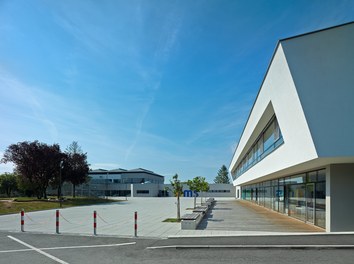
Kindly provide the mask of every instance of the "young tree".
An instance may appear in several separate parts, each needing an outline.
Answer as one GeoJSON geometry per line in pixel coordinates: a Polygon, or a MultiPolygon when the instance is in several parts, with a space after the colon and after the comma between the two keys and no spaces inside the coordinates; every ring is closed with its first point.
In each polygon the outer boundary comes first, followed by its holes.
{"type": "Polygon", "coordinates": [[[0,176],[0,189],[1,191],[6,193],[7,197],[11,197],[11,193],[16,190],[17,190],[17,178],[15,174],[6,173],[1,175],[0,176]]]}
{"type": "MultiPolygon", "coordinates": [[[[204,192],[208,192],[209,190],[209,186],[208,181],[207,183],[204,177],[199,177],[200,184],[200,188],[199,186],[201,192],[203,193],[204,192]]],[[[202,194],[201,196],[201,203],[202,201],[202,194]]]]}
{"type": "Polygon", "coordinates": [[[173,192],[175,196],[176,198],[177,196],[177,219],[180,220],[180,196],[182,195],[183,191],[183,185],[178,178],[178,174],[176,174],[173,176],[173,180],[170,181],[172,186],[173,192]]]}
{"type": "MultiPolygon", "coordinates": [[[[192,179],[193,180],[188,180],[187,183],[191,191],[200,192],[205,192],[209,191],[209,185],[206,181],[204,177],[199,176],[192,179]]],[[[194,194],[194,209],[196,206],[196,197],[194,194]]],[[[201,197],[201,204],[202,202],[202,194],[201,197]]]]}
{"type": "Polygon", "coordinates": [[[63,175],[67,181],[70,181],[73,185],[73,197],[75,197],[75,189],[77,185],[85,183],[87,181],[88,177],[89,166],[87,162],[87,153],[83,153],[81,148],[76,141],[73,141],[67,148],[65,152],[66,156],[64,160],[63,167],[63,175]]]}
{"type": "Polygon", "coordinates": [[[196,206],[196,192],[199,192],[201,187],[201,185],[200,178],[202,177],[196,177],[191,180],[189,180],[187,181],[187,185],[188,185],[190,190],[193,192],[194,202],[194,209],[196,206]]]}
{"type": "Polygon", "coordinates": [[[217,175],[214,180],[214,183],[226,184],[230,184],[229,173],[227,167],[224,165],[222,165],[222,166],[219,170],[217,175]]]}

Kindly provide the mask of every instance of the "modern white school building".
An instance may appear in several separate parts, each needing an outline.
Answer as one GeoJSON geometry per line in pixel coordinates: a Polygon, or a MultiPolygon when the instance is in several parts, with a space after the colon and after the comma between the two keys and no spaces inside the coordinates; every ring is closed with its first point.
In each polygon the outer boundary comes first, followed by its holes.
{"type": "Polygon", "coordinates": [[[339,231],[354,231],[354,22],[285,39],[279,41],[276,48],[240,138],[229,168],[233,178],[237,198],[251,201],[265,207],[323,228],[328,232],[339,231]]]}

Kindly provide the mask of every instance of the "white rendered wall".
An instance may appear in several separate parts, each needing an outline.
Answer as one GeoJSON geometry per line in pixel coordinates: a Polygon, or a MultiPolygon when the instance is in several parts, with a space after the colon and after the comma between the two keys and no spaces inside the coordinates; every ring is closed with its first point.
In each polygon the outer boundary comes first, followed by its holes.
{"type": "Polygon", "coordinates": [[[261,161],[252,167],[233,182],[234,185],[241,185],[259,178],[296,165],[313,159],[318,158],[297,92],[293,82],[281,44],[279,44],[255,103],[252,110],[230,166],[230,171],[237,164],[264,128],[274,111],[283,135],[284,144],[267,156],[261,161]]]}
{"type": "Polygon", "coordinates": [[[157,197],[159,193],[160,185],[158,184],[151,184],[147,183],[149,184],[131,184],[131,196],[134,197],[157,197]],[[141,190],[148,191],[150,192],[148,193],[138,193],[138,191],[143,191],[141,190]]]}
{"type": "Polygon", "coordinates": [[[241,199],[241,187],[240,186],[236,186],[235,190],[236,188],[236,197],[237,199],[241,199]]]}
{"type": "Polygon", "coordinates": [[[236,195],[236,191],[235,187],[231,184],[209,184],[209,191],[203,194],[206,196],[209,197],[235,197],[236,195]],[[224,191],[229,191],[227,192],[223,192],[224,191]],[[220,191],[222,192],[218,192],[219,191],[220,191]]]}
{"type": "Polygon", "coordinates": [[[354,126],[354,24],[349,24],[335,28],[282,41],[282,45],[305,115],[319,157],[341,157],[354,156],[354,146],[353,142],[354,126]]]}

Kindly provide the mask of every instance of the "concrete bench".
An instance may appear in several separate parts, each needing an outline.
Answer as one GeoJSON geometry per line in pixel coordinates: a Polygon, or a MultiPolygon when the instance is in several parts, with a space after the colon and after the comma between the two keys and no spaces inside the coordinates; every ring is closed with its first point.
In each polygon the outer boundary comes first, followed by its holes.
{"type": "Polygon", "coordinates": [[[209,198],[205,201],[208,203],[213,204],[215,203],[215,199],[213,198],[209,198]]]}
{"type": "Polygon", "coordinates": [[[200,206],[196,207],[194,210],[193,208],[193,213],[202,213],[203,216],[207,213],[208,209],[208,207],[206,206],[200,206]]]}
{"type": "Polygon", "coordinates": [[[204,206],[208,206],[209,208],[215,203],[215,199],[213,198],[208,198],[205,202],[200,205],[204,206]]]}
{"type": "Polygon", "coordinates": [[[181,217],[181,229],[190,230],[195,230],[202,219],[203,217],[201,213],[192,213],[190,214],[186,214],[181,217]]]}
{"type": "Polygon", "coordinates": [[[213,203],[209,201],[210,202],[207,201],[200,204],[203,206],[207,206],[209,209],[211,207],[213,203]]]}
{"type": "Polygon", "coordinates": [[[208,209],[208,206],[196,206],[195,209],[208,209]]]}

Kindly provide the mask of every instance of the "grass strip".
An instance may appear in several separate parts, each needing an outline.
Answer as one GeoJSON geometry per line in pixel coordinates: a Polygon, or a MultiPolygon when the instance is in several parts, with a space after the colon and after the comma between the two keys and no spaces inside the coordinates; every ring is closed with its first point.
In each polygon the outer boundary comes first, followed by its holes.
{"type": "Polygon", "coordinates": [[[176,218],[168,218],[162,221],[163,222],[177,223],[181,222],[181,220],[176,218]]]}
{"type": "MultiPolygon", "coordinates": [[[[50,200],[52,199],[47,200],[28,198],[24,198],[19,198],[4,200],[0,200],[0,215],[18,213],[23,209],[27,212],[45,210],[56,209],[60,209],[60,205],[59,201],[55,200],[50,200]]],[[[80,206],[100,204],[116,202],[120,201],[99,198],[95,198],[89,197],[85,198],[81,197],[79,198],[71,198],[65,199],[62,203],[62,208],[67,208],[71,207],[80,206]]]]}

